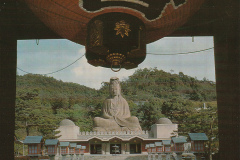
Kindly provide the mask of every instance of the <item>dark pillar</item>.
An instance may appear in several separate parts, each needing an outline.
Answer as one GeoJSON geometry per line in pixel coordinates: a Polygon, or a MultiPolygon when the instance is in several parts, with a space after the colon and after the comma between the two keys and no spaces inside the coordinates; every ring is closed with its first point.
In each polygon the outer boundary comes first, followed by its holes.
{"type": "Polygon", "coordinates": [[[227,8],[222,15],[222,21],[215,26],[216,32],[214,37],[215,55],[216,79],[217,91],[217,95],[219,131],[219,141],[220,145],[219,152],[219,160],[235,160],[240,159],[239,146],[240,131],[239,122],[240,112],[239,114],[240,106],[240,94],[239,90],[240,84],[240,55],[239,26],[239,11],[237,6],[240,3],[238,2],[228,8],[226,7],[221,9],[227,8]]]}
{"type": "Polygon", "coordinates": [[[15,110],[15,105],[16,83],[16,67],[17,45],[17,41],[15,37],[16,36],[15,32],[16,32],[14,23],[15,23],[13,14],[8,10],[15,11],[11,10],[16,4],[11,1],[0,1],[0,41],[0,135],[0,159],[10,160],[14,159],[14,142],[15,110]]]}
{"type": "Polygon", "coordinates": [[[14,150],[14,137],[15,115],[15,105],[16,83],[16,66],[17,40],[15,39],[2,39],[2,35],[0,38],[0,120],[1,134],[0,138],[1,146],[1,158],[6,159],[15,159],[13,158],[14,150]],[[4,158],[4,156],[9,156],[12,155],[12,157],[4,158]]]}

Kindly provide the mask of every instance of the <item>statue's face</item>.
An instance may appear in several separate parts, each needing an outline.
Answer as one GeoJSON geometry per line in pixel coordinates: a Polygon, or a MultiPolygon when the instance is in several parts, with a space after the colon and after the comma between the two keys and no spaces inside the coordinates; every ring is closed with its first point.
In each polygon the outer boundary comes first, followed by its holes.
{"type": "Polygon", "coordinates": [[[116,81],[112,81],[110,84],[110,93],[112,96],[116,96],[120,94],[120,86],[118,82],[119,81],[114,80],[116,81]]]}

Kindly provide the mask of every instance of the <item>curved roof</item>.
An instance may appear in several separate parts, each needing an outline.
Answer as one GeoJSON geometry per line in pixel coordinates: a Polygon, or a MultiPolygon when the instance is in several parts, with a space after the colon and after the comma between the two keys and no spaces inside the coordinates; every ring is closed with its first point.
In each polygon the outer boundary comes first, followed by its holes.
{"type": "Polygon", "coordinates": [[[41,142],[43,138],[42,136],[27,136],[23,142],[25,144],[36,144],[41,143],[41,142]]]}
{"type": "Polygon", "coordinates": [[[61,121],[59,125],[60,126],[75,126],[74,122],[68,119],[65,119],[61,121]]]}
{"type": "Polygon", "coordinates": [[[208,138],[205,133],[189,133],[189,136],[191,140],[196,141],[200,140],[207,141],[208,139],[208,138]]]}
{"type": "Polygon", "coordinates": [[[57,145],[59,142],[59,140],[55,139],[46,139],[45,142],[46,147],[48,145],[57,145]]]}
{"type": "Polygon", "coordinates": [[[176,143],[187,143],[186,139],[188,138],[184,136],[180,136],[178,137],[172,137],[173,142],[176,143]]]}
{"type": "Polygon", "coordinates": [[[171,140],[162,140],[163,145],[171,145],[171,140]]]}
{"type": "Polygon", "coordinates": [[[155,142],[155,146],[159,147],[157,146],[163,146],[163,143],[161,142],[155,142]]]}
{"type": "Polygon", "coordinates": [[[77,143],[70,143],[70,147],[77,147],[77,143]]]}
{"type": "Polygon", "coordinates": [[[60,142],[60,146],[63,147],[68,147],[70,143],[71,142],[60,142]]]}
{"type": "Polygon", "coordinates": [[[161,118],[155,123],[158,124],[172,124],[171,120],[167,118],[161,118]]]}

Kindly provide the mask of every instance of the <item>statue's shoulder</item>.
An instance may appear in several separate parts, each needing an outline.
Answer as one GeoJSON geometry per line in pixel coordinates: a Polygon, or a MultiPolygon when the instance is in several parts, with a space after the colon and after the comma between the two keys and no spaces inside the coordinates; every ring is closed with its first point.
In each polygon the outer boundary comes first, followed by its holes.
{"type": "Polygon", "coordinates": [[[123,102],[121,103],[128,104],[127,100],[122,96],[121,95],[120,100],[123,102]]]}

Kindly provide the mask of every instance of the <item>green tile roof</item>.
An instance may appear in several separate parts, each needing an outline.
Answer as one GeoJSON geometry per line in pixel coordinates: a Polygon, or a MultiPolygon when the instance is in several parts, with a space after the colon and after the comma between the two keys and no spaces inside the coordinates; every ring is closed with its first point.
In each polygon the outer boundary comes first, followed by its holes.
{"type": "Polygon", "coordinates": [[[208,138],[205,133],[189,133],[189,136],[192,141],[199,141],[197,140],[207,141],[208,139],[208,138]]]}
{"type": "Polygon", "coordinates": [[[69,142],[60,142],[60,146],[62,147],[66,147],[69,146],[69,142]]]}
{"type": "Polygon", "coordinates": [[[41,143],[43,137],[41,136],[27,136],[23,142],[25,144],[34,144],[41,143]]]}
{"type": "Polygon", "coordinates": [[[162,142],[155,142],[155,146],[162,146],[162,142]]]}
{"type": "Polygon", "coordinates": [[[57,145],[59,141],[56,139],[47,139],[46,141],[45,139],[45,144],[46,146],[51,145],[57,145]]]}
{"type": "Polygon", "coordinates": [[[155,144],[153,143],[149,145],[151,146],[149,147],[155,147],[155,144]]]}
{"type": "Polygon", "coordinates": [[[80,148],[81,150],[81,145],[77,145],[76,149],[77,148],[80,148]]]}
{"type": "Polygon", "coordinates": [[[176,143],[186,143],[187,141],[186,142],[187,137],[183,136],[178,136],[180,137],[172,137],[173,142],[176,143]]]}
{"type": "Polygon", "coordinates": [[[70,143],[70,147],[77,147],[77,143],[70,143]]]}
{"type": "Polygon", "coordinates": [[[171,145],[171,140],[162,140],[163,145],[171,145]]]}

